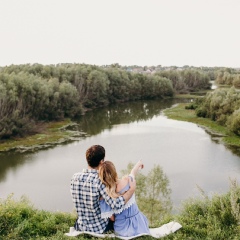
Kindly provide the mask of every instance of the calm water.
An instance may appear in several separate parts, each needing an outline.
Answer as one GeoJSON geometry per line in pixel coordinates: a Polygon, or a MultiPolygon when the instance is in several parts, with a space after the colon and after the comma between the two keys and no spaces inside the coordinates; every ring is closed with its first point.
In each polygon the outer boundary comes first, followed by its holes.
{"type": "Polygon", "coordinates": [[[36,207],[48,210],[73,211],[69,188],[70,179],[73,173],[80,171],[86,166],[85,152],[88,147],[94,144],[99,144],[104,146],[106,150],[106,159],[113,161],[119,171],[126,168],[129,161],[133,163],[141,159],[145,165],[143,173],[147,173],[155,164],[159,164],[170,180],[170,186],[172,190],[172,200],[176,209],[182,201],[192,196],[200,195],[197,185],[210,195],[215,192],[222,193],[229,190],[229,178],[235,178],[240,181],[240,158],[222,145],[213,140],[209,134],[195,124],[167,119],[161,112],[164,109],[172,106],[175,102],[171,101],[164,102],[158,101],[144,101],[146,102],[127,103],[96,110],[87,114],[79,122],[79,130],[88,134],[76,141],[33,153],[8,153],[0,155],[0,197],[4,198],[13,192],[16,199],[25,194],[36,207]]]}

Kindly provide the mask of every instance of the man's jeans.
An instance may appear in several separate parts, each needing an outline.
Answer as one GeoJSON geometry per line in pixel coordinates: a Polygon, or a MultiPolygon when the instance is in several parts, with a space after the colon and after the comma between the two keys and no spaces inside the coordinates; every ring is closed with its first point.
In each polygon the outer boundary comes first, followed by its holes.
{"type": "Polygon", "coordinates": [[[109,220],[108,224],[106,228],[103,233],[106,233],[110,231],[114,231],[114,222],[110,220],[109,220]]]}
{"type": "MultiPolygon", "coordinates": [[[[114,229],[113,223],[115,222],[112,221],[110,219],[104,231],[102,232],[105,233],[106,233],[110,231],[113,231],[114,229]]],[[[75,230],[77,231],[81,231],[78,226],[77,219],[74,225],[75,230]]]]}

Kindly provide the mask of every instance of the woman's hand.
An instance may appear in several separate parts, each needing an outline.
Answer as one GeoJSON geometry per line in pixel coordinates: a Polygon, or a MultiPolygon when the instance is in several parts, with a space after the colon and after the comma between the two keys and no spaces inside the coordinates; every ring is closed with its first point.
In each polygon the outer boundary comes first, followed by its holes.
{"type": "Polygon", "coordinates": [[[138,164],[137,162],[138,168],[138,170],[140,170],[144,168],[144,163],[143,165],[142,160],[139,160],[138,164]]]}

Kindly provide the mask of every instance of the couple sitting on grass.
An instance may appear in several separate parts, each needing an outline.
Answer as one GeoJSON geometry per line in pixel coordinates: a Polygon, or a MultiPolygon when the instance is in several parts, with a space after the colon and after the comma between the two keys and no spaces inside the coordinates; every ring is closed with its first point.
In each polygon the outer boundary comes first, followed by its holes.
{"type": "Polygon", "coordinates": [[[105,155],[105,149],[99,145],[92,145],[86,152],[86,157],[88,164],[88,169],[85,169],[81,172],[74,174],[71,180],[71,193],[73,202],[75,205],[78,217],[75,223],[74,228],[70,228],[70,232],[67,236],[75,236],[82,233],[94,233],[91,235],[99,236],[112,231],[117,237],[128,238],[132,238],[144,235],[151,235],[148,225],[148,219],[140,212],[136,203],[134,194],[136,186],[135,176],[139,169],[143,168],[143,165],[140,160],[131,171],[130,175],[126,176],[119,180],[117,174],[114,164],[109,161],[104,161],[105,155]]]}

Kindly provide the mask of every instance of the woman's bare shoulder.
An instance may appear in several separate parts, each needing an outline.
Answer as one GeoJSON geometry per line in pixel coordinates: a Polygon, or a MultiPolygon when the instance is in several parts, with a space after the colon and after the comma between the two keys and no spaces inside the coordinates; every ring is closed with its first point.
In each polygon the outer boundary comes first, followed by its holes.
{"type": "Polygon", "coordinates": [[[117,184],[117,192],[121,191],[128,183],[129,179],[128,181],[128,176],[124,176],[123,178],[119,179],[119,180],[117,184]]]}

